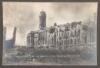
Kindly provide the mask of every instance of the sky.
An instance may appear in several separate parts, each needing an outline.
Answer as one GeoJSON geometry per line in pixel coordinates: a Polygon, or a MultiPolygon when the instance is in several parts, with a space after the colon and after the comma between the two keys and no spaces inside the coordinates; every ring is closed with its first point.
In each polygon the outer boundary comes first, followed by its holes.
{"type": "Polygon", "coordinates": [[[93,16],[94,13],[98,14],[97,13],[97,2],[3,2],[3,26],[6,27],[7,27],[7,33],[6,38],[7,40],[12,38],[12,34],[14,26],[15,27],[17,27],[16,44],[17,45],[26,45],[26,39],[27,33],[31,32],[29,31],[34,31],[39,30],[39,19],[40,11],[42,11],[42,10],[46,12],[46,26],[48,27],[53,26],[55,22],[59,25],[62,24],[70,23],[74,21],[84,21],[88,19],[89,17],[93,16]]]}

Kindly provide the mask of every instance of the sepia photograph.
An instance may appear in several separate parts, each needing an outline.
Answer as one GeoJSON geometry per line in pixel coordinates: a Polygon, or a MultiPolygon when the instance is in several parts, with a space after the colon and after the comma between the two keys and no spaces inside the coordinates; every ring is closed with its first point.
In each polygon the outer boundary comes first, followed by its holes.
{"type": "Polygon", "coordinates": [[[2,65],[97,65],[97,16],[98,2],[4,2],[2,3],[3,13],[3,48],[2,65]]]}

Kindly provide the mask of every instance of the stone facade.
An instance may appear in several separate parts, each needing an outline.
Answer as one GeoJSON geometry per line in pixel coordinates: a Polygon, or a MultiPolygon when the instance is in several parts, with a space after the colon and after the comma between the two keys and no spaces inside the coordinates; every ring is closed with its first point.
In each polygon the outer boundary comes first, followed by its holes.
{"type": "Polygon", "coordinates": [[[30,44],[35,48],[49,48],[64,49],[68,47],[68,46],[83,45],[87,44],[87,29],[88,29],[87,25],[82,24],[82,22],[71,22],[73,23],[69,23],[62,25],[55,25],[45,29],[46,30],[43,30],[33,31],[33,35],[32,33],[28,33],[30,34],[29,38],[32,39],[26,43],[30,44]]]}

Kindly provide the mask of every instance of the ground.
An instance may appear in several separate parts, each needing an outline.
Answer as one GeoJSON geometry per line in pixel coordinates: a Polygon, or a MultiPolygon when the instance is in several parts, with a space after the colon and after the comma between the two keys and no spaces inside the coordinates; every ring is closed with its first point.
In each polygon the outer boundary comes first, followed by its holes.
{"type": "Polygon", "coordinates": [[[85,46],[71,46],[73,47],[68,47],[68,48],[64,50],[50,49],[38,49],[28,48],[27,50],[27,48],[23,50],[17,50],[19,51],[15,54],[9,56],[11,57],[6,57],[4,58],[4,62],[2,62],[6,65],[96,65],[97,63],[96,58],[97,60],[96,56],[97,58],[96,53],[96,47],[92,46],[87,46],[89,47],[85,46]]]}

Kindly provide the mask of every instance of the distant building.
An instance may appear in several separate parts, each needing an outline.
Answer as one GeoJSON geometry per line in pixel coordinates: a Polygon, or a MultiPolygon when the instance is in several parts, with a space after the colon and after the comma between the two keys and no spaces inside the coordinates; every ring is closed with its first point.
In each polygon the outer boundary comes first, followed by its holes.
{"type": "Polygon", "coordinates": [[[46,27],[46,13],[43,11],[41,11],[40,14],[39,19],[40,17],[40,26],[39,24],[40,30],[44,30],[46,27]]]}
{"type": "Polygon", "coordinates": [[[14,27],[13,35],[12,39],[6,40],[4,42],[4,48],[8,48],[6,49],[10,48],[14,48],[15,47],[16,35],[16,27],[14,27]]]}

